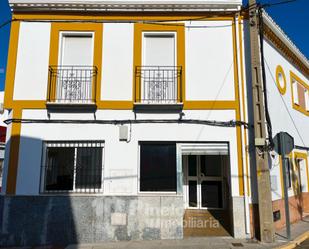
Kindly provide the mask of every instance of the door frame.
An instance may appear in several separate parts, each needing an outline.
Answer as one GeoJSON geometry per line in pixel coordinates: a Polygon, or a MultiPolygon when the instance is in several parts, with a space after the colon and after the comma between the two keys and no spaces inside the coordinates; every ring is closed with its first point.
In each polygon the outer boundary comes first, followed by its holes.
{"type": "Polygon", "coordinates": [[[206,210],[224,210],[226,207],[226,198],[224,198],[227,194],[225,187],[224,180],[222,163],[221,166],[222,167],[221,172],[222,172],[221,177],[203,176],[202,177],[201,168],[201,155],[196,154],[196,155],[192,154],[192,156],[196,156],[196,164],[197,164],[196,168],[197,172],[196,176],[189,176],[188,173],[188,168],[189,162],[188,164],[188,159],[190,155],[182,155],[183,173],[183,182],[184,206],[185,209],[206,210]],[[221,208],[207,207],[202,207],[202,196],[201,185],[203,181],[221,181],[222,197],[222,206],[221,208]],[[197,181],[197,207],[190,207],[189,204],[189,181],[197,181]]]}

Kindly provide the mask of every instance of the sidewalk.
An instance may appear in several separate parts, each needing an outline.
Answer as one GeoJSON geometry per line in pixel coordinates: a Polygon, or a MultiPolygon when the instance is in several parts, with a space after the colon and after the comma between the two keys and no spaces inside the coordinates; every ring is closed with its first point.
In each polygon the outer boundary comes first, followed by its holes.
{"type": "MultiPolygon", "coordinates": [[[[266,244],[255,241],[243,239],[235,239],[231,237],[196,237],[186,238],[182,240],[165,240],[143,241],[130,241],[108,242],[97,243],[93,244],[88,244],[70,245],[65,249],[219,249],[248,248],[257,249],[280,248],[284,248],[284,246],[290,244],[285,237],[285,229],[284,229],[276,233],[276,242],[271,244],[266,244]]],[[[292,239],[299,238],[299,236],[303,234],[309,230],[309,215],[304,220],[292,225],[291,230],[292,239]]]]}

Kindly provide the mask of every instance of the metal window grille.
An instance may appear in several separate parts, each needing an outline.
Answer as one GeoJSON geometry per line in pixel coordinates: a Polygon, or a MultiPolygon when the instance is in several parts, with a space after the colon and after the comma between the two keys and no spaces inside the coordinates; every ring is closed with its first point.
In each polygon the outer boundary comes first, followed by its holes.
{"type": "Polygon", "coordinates": [[[181,80],[182,68],[177,66],[137,66],[135,71],[136,83],[141,86],[141,96],[137,96],[136,101],[143,103],[166,104],[174,104],[180,101],[178,91],[178,85],[181,85],[181,80]]]}
{"type": "Polygon", "coordinates": [[[42,167],[43,177],[43,185],[42,192],[46,193],[53,192],[51,193],[60,192],[93,193],[102,192],[103,184],[103,153],[104,143],[100,141],[76,141],[72,142],[45,142],[45,153],[42,167]]]}
{"type": "Polygon", "coordinates": [[[49,66],[49,96],[48,101],[52,102],[67,103],[94,103],[95,101],[96,80],[97,76],[97,68],[92,66],[49,66]]]}

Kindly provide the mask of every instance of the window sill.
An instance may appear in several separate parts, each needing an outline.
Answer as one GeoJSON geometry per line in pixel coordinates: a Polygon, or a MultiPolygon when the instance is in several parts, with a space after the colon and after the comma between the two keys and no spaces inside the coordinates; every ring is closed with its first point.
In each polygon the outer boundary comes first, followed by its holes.
{"type": "Polygon", "coordinates": [[[134,110],[135,112],[146,113],[178,113],[182,112],[183,108],[183,103],[159,104],[153,103],[143,103],[138,102],[134,103],[134,110]]]}
{"type": "Polygon", "coordinates": [[[90,103],[81,103],[67,102],[69,103],[61,102],[48,102],[47,101],[46,106],[49,111],[60,112],[95,112],[97,108],[96,104],[94,102],[90,103]]]}

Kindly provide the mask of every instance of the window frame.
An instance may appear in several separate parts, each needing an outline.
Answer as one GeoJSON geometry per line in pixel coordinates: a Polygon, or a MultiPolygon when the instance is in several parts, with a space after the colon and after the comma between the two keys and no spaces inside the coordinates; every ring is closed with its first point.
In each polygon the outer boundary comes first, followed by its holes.
{"type": "MultiPolygon", "coordinates": [[[[61,56],[61,33],[78,33],[82,32],[87,33],[93,33],[93,66],[97,68],[97,73],[95,82],[96,86],[92,88],[93,90],[92,94],[94,99],[96,103],[100,103],[101,93],[102,55],[103,39],[103,23],[52,23],[51,26],[50,42],[49,61],[49,67],[59,65],[59,59],[61,56]]],[[[51,87],[47,86],[47,96],[46,94],[47,101],[49,98],[55,99],[56,95],[55,86],[51,87]]],[[[50,83],[48,78],[47,83],[48,84],[50,83]]]]}
{"type": "Polygon", "coordinates": [[[292,105],[293,109],[294,109],[302,113],[307,116],[309,116],[309,85],[308,85],[298,76],[294,73],[295,72],[290,71],[290,81],[291,87],[292,105]],[[297,95],[297,99],[299,99],[298,94],[298,93],[299,92],[295,93],[294,88],[294,84],[300,84],[304,89],[305,104],[305,108],[295,102],[296,97],[296,93],[297,95]]]}
{"type": "Polygon", "coordinates": [[[137,187],[137,191],[138,195],[143,195],[160,196],[165,195],[169,196],[173,195],[177,195],[177,152],[177,143],[172,142],[168,141],[153,141],[155,142],[147,141],[140,141],[138,144],[138,158],[137,162],[138,166],[138,178],[137,182],[138,186],[137,187]],[[176,177],[176,190],[174,191],[143,191],[140,189],[141,179],[141,145],[143,145],[144,144],[175,144],[176,150],[176,159],[175,157],[176,163],[175,167],[176,177]]]}
{"type": "Polygon", "coordinates": [[[178,100],[177,104],[185,102],[185,27],[184,23],[166,23],[166,25],[159,25],[143,23],[135,23],[134,26],[134,33],[133,66],[133,98],[135,103],[139,103],[141,98],[141,86],[136,81],[136,77],[135,72],[137,67],[142,66],[143,58],[143,52],[144,48],[143,43],[143,33],[158,33],[162,32],[167,33],[176,33],[175,40],[176,46],[175,57],[176,61],[175,66],[182,68],[181,78],[178,83],[177,88],[177,98],[178,100]]]}
{"type": "Polygon", "coordinates": [[[104,169],[105,147],[105,141],[99,140],[90,140],[84,141],[70,140],[60,141],[43,141],[42,152],[41,168],[40,173],[40,194],[103,194],[104,188],[104,169]],[[47,147],[54,148],[59,148],[63,147],[74,148],[74,162],[73,183],[73,190],[46,190],[46,176],[47,154],[47,147]],[[79,148],[102,148],[102,154],[101,177],[101,189],[87,188],[75,188],[76,178],[76,172],[77,150],[79,148]],[[100,146],[87,146],[95,144],[100,146]],[[86,146],[80,146],[80,144],[86,144],[86,146]],[[53,144],[54,146],[49,146],[53,144]]]}
{"type": "Polygon", "coordinates": [[[281,95],[284,95],[286,93],[287,83],[285,73],[281,65],[278,65],[276,69],[276,84],[279,91],[281,95]],[[285,84],[282,87],[280,80],[280,75],[281,73],[283,83],[285,84]]]}

